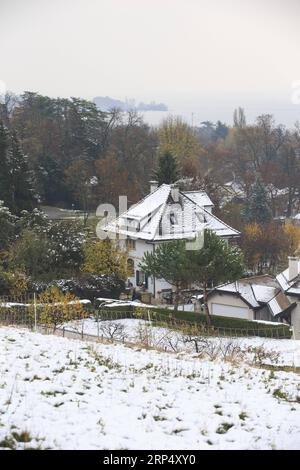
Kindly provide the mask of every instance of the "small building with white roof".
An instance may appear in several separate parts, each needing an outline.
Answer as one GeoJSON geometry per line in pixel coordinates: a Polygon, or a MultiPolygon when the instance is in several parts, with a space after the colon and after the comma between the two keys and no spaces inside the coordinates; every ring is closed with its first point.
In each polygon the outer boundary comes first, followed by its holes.
{"type": "Polygon", "coordinates": [[[300,340],[300,262],[298,258],[290,256],[288,268],[275,277],[267,275],[255,276],[242,279],[238,281],[224,284],[218,286],[211,291],[208,297],[208,306],[211,314],[253,320],[279,322],[284,322],[293,326],[295,338],[300,340]]]}

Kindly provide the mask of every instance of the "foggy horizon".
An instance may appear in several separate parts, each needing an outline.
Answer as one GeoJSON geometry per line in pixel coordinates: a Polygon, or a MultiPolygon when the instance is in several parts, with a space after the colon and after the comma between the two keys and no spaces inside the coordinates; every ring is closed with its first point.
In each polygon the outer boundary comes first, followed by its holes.
{"type": "MultiPolygon", "coordinates": [[[[95,96],[108,96],[122,100],[126,98],[146,102],[153,101],[166,103],[171,114],[182,115],[187,121],[220,120],[231,123],[233,110],[238,106],[244,107],[250,122],[262,112],[273,114],[277,122],[290,126],[300,117],[300,104],[292,101],[293,85],[300,80],[300,53],[298,47],[300,36],[298,25],[300,5],[296,0],[287,0],[284,4],[279,0],[244,0],[213,0],[209,2],[202,0],[145,1],[129,0],[85,0],[62,1],[32,0],[0,0],[0,39],[3,46],[0,79],[7,89],[19,95],[26,90],[40,93],[52,97],[66,97],[74,96],[92,100],[95,96]]],[[[159,111],[154,118],[159,121],[159,111]]]]}

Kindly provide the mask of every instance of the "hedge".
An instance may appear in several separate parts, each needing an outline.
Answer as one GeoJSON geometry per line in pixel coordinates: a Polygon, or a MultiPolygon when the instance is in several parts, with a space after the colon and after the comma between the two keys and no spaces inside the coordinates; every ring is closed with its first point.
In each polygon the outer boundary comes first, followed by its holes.
{"type": "MultiPolygon", "coordinates": [[[[287,338],[291,338],[292,332],[289,325],[265,324],[243,319],[213,315],[211,318],[211,324],[209,328],[219,330],[224,334],[240,336],[257,336],[264,337],[287,338]]],[[[197,324],[205,326],[207,322],[206,316],[202,313],[180,311],[176,311],[168,309],[158,308],[151,308],[149,309],[141,304],[141,307],[125,306],[121,306],[112,308],[108,307],[101,307],[101,311],[106,313],[108,319],[111,311],[111,318],[130,318],[135,317],[135,312],[145,310],[145,314],[149,310],[151,318],[155,317],[159,320],[171,323],[175,320],[190,323],[195,325],[197,324]]]]}

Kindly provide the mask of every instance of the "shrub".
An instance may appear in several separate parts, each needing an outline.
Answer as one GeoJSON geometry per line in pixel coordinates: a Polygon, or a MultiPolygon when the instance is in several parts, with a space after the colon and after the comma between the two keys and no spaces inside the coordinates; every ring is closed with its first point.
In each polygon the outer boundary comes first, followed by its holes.
{"type": "Polygon", "coordinates": [[[24,273],[18,270],[13,271],[15,272],[5,271],[0,265],[0,295],[19,296],[25,294],[28,288],[28,279],[24,273]]]}
{"type": "MultiPolygon", "coordinates": [[[[61,293],[58,288],[52,287],[40,294],[37,299],[37,303],[38,323],[44,326],[53,328],[54,332],[59,325],[69,321],[82,319],[90,316],[87,310],[77,297],[70,293],[61,293]]],[[[30,309],[31,316],[35,315],[33,305],[30,309]]]]}
{"type": "Polygon", "coordinates": [[[84,260],[81,268],[83,273],[95,275],[105,274],[111,276],[116,276],[122,279],[126,279],[127,275],[127,252],[120,249],[118,245],[109,239],[99,241],[87,243],[84,249],[84,260]]]}
{"type": "Polygon", "coordinates": [[[125,285],[124,281],[114,276],[102,275],[103,276],[90,275],[68,279],[61,279],[45,282],[31,281],[29,287],[32,291],[40,293],[51,287],[57,287],[62,292],[69,292],[80,298],[88,299],[92,301],[97,297],[112,298],[118,299],[121,292],[125,289],[125,285]]]}

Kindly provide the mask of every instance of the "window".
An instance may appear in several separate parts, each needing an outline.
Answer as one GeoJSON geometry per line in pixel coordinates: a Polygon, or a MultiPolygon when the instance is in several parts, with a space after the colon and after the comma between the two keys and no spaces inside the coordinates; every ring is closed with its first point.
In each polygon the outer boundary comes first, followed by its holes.
{"type": "Polygon", "coordinates": [[[148,278],[143,271],[138,271],[137,269],[136,274],[136,285],[140,287],[148,288],[148,278]]]}
{"type": "Polygon", "coordinates": [[[159,234],[161,237],[162,233],[162,222],[160,219],[159,226],[159,234]]]}
{"type": "Polygon", "coordinates": [[[132,239],[127,238],[126,241],[126,248],[129,250],[135,250],[136,248],[136,241],[132,239]]]}
{"type": "Polygon", "coordinates": [[[204,213],[196,212],[196,215],[198,219],[201,223],[207,223],[207,220],[204,213]]]}
{"type": "Polygon", "coordinates": [[[178,223],[178,221],[175,213],[173,212],[171,212],[170,215],[170,221],[171,225],[179,224],[178,223]]]}
{"type": "Polygon", "coordinates": [[[127,264],[128,276],[133,277],[134,275],[134,260],[130,258],[127,260],[127,264]]]}

